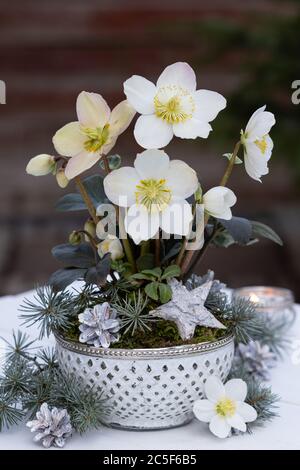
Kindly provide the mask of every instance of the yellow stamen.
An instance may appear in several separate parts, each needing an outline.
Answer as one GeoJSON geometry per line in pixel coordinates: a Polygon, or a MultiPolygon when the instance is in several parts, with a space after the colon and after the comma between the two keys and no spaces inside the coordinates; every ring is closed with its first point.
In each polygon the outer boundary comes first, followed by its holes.
{"type": "Polygon", "coordinates": [[[222,417],[229,417],[233,416],[236,410],[236,405],[231,399],[227,398],[223,398],[217,403],[215,409],[217,414],[222,417]]]}
{"type": "Polygon", "coordinates": [[[81,130],[86,137],[87,135],[87,139],[84,143],[84,148],[89,152],[94,152],[92,153],[99,151],[103,145],[107,142],[109,135],[109,124],[106,124],[103,128],[99,127],[95,128],[82,127],[81,130]]]}
{"type": "Polygon", "coordinates": [[[262,154],[266,154],[265,153],[267,149],[267,144],[266,139],[267,135],[263,136],[261,140],[257,140],[254,142],[260,150],[262,154]]]}
{"type": "Polygon", "coordinates": [[[145,206],[149,212],[160,211],[166,208],[170,201],[171,197],[171,191],[166,186],[166,180],[164,179],[156,180],[158,179],[149,179],[145,180],[141,180],[139,184],[136,186],[136,190],[135,195],[137,204],[141,204],[145,206]]]}
{"type": "Polygon", "coordinates": [[[178,87],[172,85],[160,88],[157,94],[154,99],[155,112],[156,116],[160,118],[170,124],[175,124],[186,120],[192,117],[195,105],[192,96],[186,91],[178,87]],[[183,105],[183,99],[185,100],[183,105]]]}

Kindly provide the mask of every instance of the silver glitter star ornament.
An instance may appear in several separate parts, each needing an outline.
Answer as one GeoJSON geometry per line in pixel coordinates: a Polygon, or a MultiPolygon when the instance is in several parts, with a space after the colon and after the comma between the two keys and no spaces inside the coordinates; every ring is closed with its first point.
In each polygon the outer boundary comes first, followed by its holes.
{"type": "Polygon", "coordinates": [[[160,306],[151,312],[151,314],[162,319],[172,321],[176,324],[180,335],[183,340],[193,338],[196,326],[204,326],[212,328],[216,328],[225,329],[226,327],[214,317],[214,316],[204,305],[212,285],[212,280],[206,282],[195,289],[189,290],[180,282],[177,279],[173,278],[168,283],[172,290],[172,300],[167,303],[160,306]]]}

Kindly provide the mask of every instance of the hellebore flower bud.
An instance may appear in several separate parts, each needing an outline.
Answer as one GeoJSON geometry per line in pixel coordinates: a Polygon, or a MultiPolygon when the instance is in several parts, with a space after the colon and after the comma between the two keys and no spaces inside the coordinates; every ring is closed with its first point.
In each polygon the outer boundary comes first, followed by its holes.
{"type": "Polygon", "coordinates": [[[56,164],[55,159],[53,156],[46,154],[40,154],[30,159],[30,160],[27,165],[26,170],[27,173],[34,176],[41,176],[46,175],[53,172],[55,169],[56,164]]]}
{"type": "Polygon", "coordinates": [[[69,243],[72,245],[79,245],[82,241],[82,234],[76,231],[72,231],[70,235],[69,236],[69,243]]]}

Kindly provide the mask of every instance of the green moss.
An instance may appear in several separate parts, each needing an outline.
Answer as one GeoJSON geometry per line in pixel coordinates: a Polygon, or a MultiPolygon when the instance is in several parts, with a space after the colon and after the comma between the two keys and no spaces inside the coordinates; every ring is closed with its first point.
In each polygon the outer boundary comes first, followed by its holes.
{"type": "Polygon", "coordinates": [[[172,322],[163,320],[159,320],[152,325],[151,331],[143,332],[139,331],[132,336],[129,334],[122,336],[119,342],[113,344],[111,347],[116,348],[129,349],[138,348],[159,348],[183,345],[184,344],[194,344],[202,342],[217,340],[229,333],[228,332],[220,329],[212,329],[200,326],[196,327],[195,334],[193,338],[189,340],[182,340],[178,332],[176,325],[172,322]]]}
{"type": "MultiPolygon", "coordinates": [[[[177,327],[173,322],[163,320],[159,320],[151,325],[151,331],[136,331],[133,337],[130,333],[121,336],[120,341],[112,344],[110,348],[131,349],[144,349],[159,348],[177,346],[185,344],[193,344],[218,340],[228,334],[228,330],[214,329],[200,326],[196,327],[194,337],[189,340],[182,340],[179,335],[177,327]]],[[[62,335],[67,339],[74,341],[78,341],[79,334],[78,323],[62,335]]]]}

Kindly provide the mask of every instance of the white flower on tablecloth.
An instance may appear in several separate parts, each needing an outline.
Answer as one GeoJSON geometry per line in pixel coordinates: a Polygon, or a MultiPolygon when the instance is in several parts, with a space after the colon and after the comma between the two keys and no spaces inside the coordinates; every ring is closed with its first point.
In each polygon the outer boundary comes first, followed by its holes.
{"type": "Polygon", "coordinates": [[[177,160],[170,161],[169,157],[163,150],[145,150],[136,156],[134,167],[123,167],[113,171],[104,178],[104,190],[109,200],[118,206],[128,208],[124,222],[126,231],[133,239],[136,244],[154,237],[160,229],[169,234],[175,234],[183,236],[188,234],[193,216],[191,208],[186,199],[194,193],[198,186],[198,179],[195,171],[183,161],[177,160]]]}
{"type": "Polygon", "coordinates": [[[26,167],[26,172],[31,175],[36,176],[43,176],[53,172],[54,171],[56,166],[55,159],[53,156],[46,154],[41,154],[31,158],[26,167]]]}
{"type": "Polygon", "coordinates": [[[206,399],[198,400],[194,403],[193,410],[195,415],[198,420],[208,423],[210,431],[219,438],[225,438],[230,435],[231,427],[245,433],[247,429],[246,423],[255,421],[257,417],[257,413],[255,409],[245,402],[247,394],[247,383],[240,379],[231,379],[224,385],[221,380],[215,376],[210,376],[206,382],[204,388],[206,399]]]}
{"type": "Polygon", "coordinates": [[[101,258],[106,254],[109,253],[111,254],[111,259],[114,261],[122,258],[124,255],[122,244],[118,237],[108,234],[106,238],[98,245],[98,253],[101,258]]]}
{"type": "Polygon", "coordinates": [[[209,123],[214,120],[219,112],[226,107],[226,99],[219,93],[203,89],[196,90],[196,78],[194,70],[187,63],[177,62],[165,68],[159,77],[156,85],[142,76],[134,75],[124,82],[124,92],[128,101],[137,112],[141,114],[136,123],[134,133],[137,142],[144,148],[163,148],[170,142],[174,135],[181,138],[194,139],[198,137],[207,138],[212,128],[209,123]]]}
{"type": "Polygon", "coordinates": [[[203,204],[206,212],[214,217],[226,220],[230,220],[232,217],[231,207],[236,203],[237,199],[233,191],[228,188],[221,186],[212,188],[203,195],[203,204]]]}
{"type": "Polygon", "coordinates": [[[273,113],[266,111],[265,112],[266,106],[263,106],[255,111],[250,118],[244,131],[241,132],[241,141],[244,147],[244,162],[246,171],[251,178],[261,182],[260,177],[269,173],[268,162],[270,160],[273,148],[273,142],[269,135],[270,130],[276,121],[273,113]]]}
{"type": "Polygon", "coordinates": [[[53,143],[58,153],[63,156],[70,157],[65,169],[65,175],[69,180],[73,178],[92,167],[101,157],[109,152],[115,144],[118,136],[126,130],[135,114],[134,110],[125,99],[111,111],[104,98],[99,94],[82,91],[78,96],[76,105],[78,120],[67,124],[57,131],[53,138],[53,143]]]}

